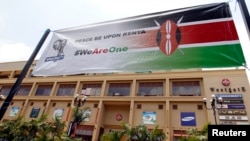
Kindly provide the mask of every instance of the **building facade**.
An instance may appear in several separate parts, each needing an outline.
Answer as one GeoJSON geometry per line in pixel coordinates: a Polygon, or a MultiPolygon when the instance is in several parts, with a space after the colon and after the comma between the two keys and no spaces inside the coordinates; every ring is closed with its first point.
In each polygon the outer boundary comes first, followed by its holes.
{"type": "MultiPolygon", "coordinates": [[[[213,124],[249,124],[249,119],[250,99],[249,92],[250,88],[245,69],[209,70],[187,70],[165,71],[130,73],[83,74],[67,76],[39,77],[35,77],[31,76],[32,70],[36,63],[34,62],[22,82],[18,90],[4,115],[2,120],[9,120],[13,119],[19,115],[21,115],[28,119],[34,119],[39,117],[43,114],[48,114],[49,120],[52,120],[53,116],[57,115],[69,125],[72,119],[72,106],[74,102],[74,95],[78,93],[89,96],[88,97],[83,107],[90,107],[90,118],[83,122],[78,128],[76,132],[77,136],[82,136],[83,140],[88,140],[97,141],[103,133],[121,129],[121,122],[125,122],[132,127],[142,124],[146,125],[149,129],[153,129],[157,124],[167,137],[166,141],[174,141],[178,138],[184,135],[184,131],[191,128],[196,128],[201,129],[206,123],[210,122],[213,124]],[[216,99],[216,116],[213,115],[213,110],[207,109],[203,102],[203,98],[210,100],[213,94],[216,99]],[[223,97],[223,102],[221,106],[217,101],[219,97],[223,97]]],[[[26,62],[18,62],[0,63],[0,93],[6,97],[19,76],[26,62]]],[[[207,102],[207,107],[211,108],[210,102],[207,102]]],[[[0,102],[2,106],[3,100],[0,102]]]]}

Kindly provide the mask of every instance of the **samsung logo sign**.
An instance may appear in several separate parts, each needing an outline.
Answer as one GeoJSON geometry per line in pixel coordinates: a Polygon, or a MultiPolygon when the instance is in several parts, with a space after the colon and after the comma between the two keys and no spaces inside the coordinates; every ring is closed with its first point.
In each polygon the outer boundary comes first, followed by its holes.
{"type": "Polygon", "coordinates": [[[191,121],[195,119],[195,117],[186,117],[182,118],[182,121],[191,121]]]}
{"type": "Polygon", "coordinates": [[[195,113],[193,112],[181,112],[181,116],[180,114],[181,118],[181,125],[184,126],[196,126],[196,120],[195,113]]]}

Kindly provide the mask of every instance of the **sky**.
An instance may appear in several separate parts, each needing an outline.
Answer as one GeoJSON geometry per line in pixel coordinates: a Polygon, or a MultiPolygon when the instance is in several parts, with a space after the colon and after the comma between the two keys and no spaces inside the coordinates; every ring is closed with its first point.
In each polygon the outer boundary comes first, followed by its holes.
{"type": "MultiPolygon", "coordinates": [[[[106,0],[49,0],[0,0],[0,63],[18,61],[27,61],[37,45],[46,30],[49,29],[52,31],[67,28],[97,23],[140,15],[186,7],[206,4],[224,2],[229,2],[231,11],[233,16],[247,64],[250,64],[250,39],[245,28],[237,1],[238,0],[171,0],[106,0]]],[[[50,39],[52,33],[50,33],[46,41],[39,52],[36,58],[38,60],[50,39]]],[[[245,0],[247,6],[250,12],[250,0],[245,0]]],[[[247,74],[250,81],[250,70],[247,68],[247,74]]],[[[249,69],[250,65],[248,65],[249,69]]]]}

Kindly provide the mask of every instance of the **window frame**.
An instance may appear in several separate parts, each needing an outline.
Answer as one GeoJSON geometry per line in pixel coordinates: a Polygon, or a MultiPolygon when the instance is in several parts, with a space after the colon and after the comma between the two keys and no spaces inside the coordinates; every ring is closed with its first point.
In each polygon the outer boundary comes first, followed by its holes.
{"type": "Polygon", "coordinates": [[[103,84],[102,82],[84,82],[81,87],[81,91],[80,93],[87,96],[100,96],[101,94],[101,92],[103,84]]]}
{"type": "Polygon", "coordinates": [[[16,96],[28,96],[32,88],[32,84],[23,84],[25,85],[21,85],[16,94],[16,96]],[[25,93],[26,92],[28,93],[25,93]]]}
{"type": "Polygon", "coordinates": [[[37,96],[50,96],[52,91],[53,85],[54,84],[38,84],[35,91],[34,95],[37,96]],[[40,89],[40,91],[45,91],[45,95],[43,92],[43,94],[39,94],[37,93],[39,90],[40,89]],[[46,90],[46,91],[43,89],[40,88],[44,88],[44,87],[49,88],[50,88],[50,90],[46,90]],[[50,92],[47,92],[48,91],[50,92]]]}
{"type": "Polygon", "coordinates": [[[164,96],[165,94],[165,81],[163,80],[154,80],[140,81],[141,80],[137,81],[136,94],[138,96],[164,96]],[[142,92],[140,92],[140,84],[142,84],[146,86],[147,88],[151,90],[150,92],[147,92],[148,91],[147,89],[145,93],[144,91],[144,93],[142,92]],[[157,92],[156,94],[152,93],[153,90],[157,92]],[[150,86],[147,86],[148,84],[152,86],[152,88],[148,88],[150,86]],[[156,86],[159,85],[159,87],[153,87],[156,86]],[[160,87],[160,91],[159,89],[160,87]],[[162,84],[159,84],[160,83],[162,84]]]}
{"type": "Polygon", "coordinates": [[[57,96],[74,96],[74,95],[76,88],[77,84],[75,83],[59,83],[57,88],[56,95],[57,96]]]}
{"type": "Polygon", "coordinates": [[[107,83],[106,97],[107,96],[130,96],[131,94],[132,82],[130,81],[128,81],[117,82],[117,81],[115,82],[111,81],[107,83]],[[123,90],[119,91],[119,89],[117,91],[115,90],[111,90],[110,92],[110,89],[111,85],[117,86],[115,88],[119,87],[119,88],[123,88],[123,90]],[[124,89],[126,89],[124,90],[129,92],[127,93],[123,93],[124,89]]]}
{"type": "Polygon", "coordinates": [[[1,87],[0,92],[0,93],[5,96],[9,96],[7,95],[9,94],[12,87],[11,85],[1,85],[0,89],[1,87]]]}
{"type": "Polygon", "coordinates": [[[202,79],[182,79],[180,80],[171,80],[170,86],[171,96],[201,96],[202,94],[202,79]],[[179,88],[175,88],[173,87],[178,87],[179,85],[179,88]],[[186,92],[189,91],[189,93],[183,93],[186,92]],[[173,83],[180,83],[178,84],[174,85],[176,84],[173,83]],[[194,87],[189,87],[192,86],[194,87]],[[192,85],[189,85],[190,84],[192,85]],[[177,90],[174,90],[175,89],[177,90]]]}

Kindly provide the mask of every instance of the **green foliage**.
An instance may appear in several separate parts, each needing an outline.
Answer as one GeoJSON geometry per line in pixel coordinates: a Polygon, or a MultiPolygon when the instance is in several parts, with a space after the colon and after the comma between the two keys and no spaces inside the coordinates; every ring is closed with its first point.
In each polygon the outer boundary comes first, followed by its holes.
{"type": "Polygon", "coordinates": [[[124,137],[126,133],[123,131],[110,131],[112,132],[108,132],[102,135],[102,141],[119,141],[124,137]]]}
{"type": "Polygon", "coordinates": [[[165,133],[158,129],[159,126],[157,125],[150,134],[149,136],[151,141],[163,141],[166,137],[165,133]]]}
{"type": "Polygon", "coordinates": [[[91,115],[86,114],[87,111],[91,109],[88,107],[83,107],[83,109],[79,109],[79,107],[75,106],[77,107],[73,107],[73,116],[75,121],[79,124],[87,118],[91,117],[89,116],[91,115]]]}
{"type": "Polygon", "coordinates": [[[55,117],[52,122],[47,122],[47,115],[42,115],[40,118],[36,119],[29,120],[25,120],[25,118],[20,116],[13,120],[9,120],[4,122],[0,122],[0,138],[7,141],[70,141],[71,139],[67,137],[66,133],[64,131],[65,126],[65,122],[62,122],[59,118],[55,117]]]}
{"type": "Polygon", "coordinates": [[[109,132],[103,134],[101,138],[102,141],[119,141],[122,139],[126,139],[130,141],[133,139],[133,140],[140,141],[163,141],[166,137],[166,136],[163,131],[158,129],[159,126],[158,125],[152,130],[154,131],[149,131],[147,127],[148,126],[142,125],[138,125],[134,128],[129,127],[127,124],[123,123],[121,124],[122,130],[117,131],[113,131],[109,132]]]}
{"type": "Polygon", "coordinates": [[[210,126],[210,123],[206,123],[208,124],[205,124],[201,130],[196,129],[198,128],[193,128],[186,130],[186,132],[187,136],[181,138],[177,141],[207,141],[208,127],[209,124],[210,126]]]}

